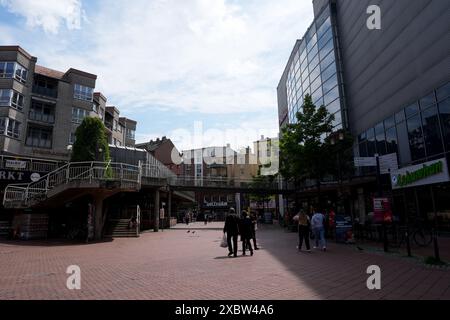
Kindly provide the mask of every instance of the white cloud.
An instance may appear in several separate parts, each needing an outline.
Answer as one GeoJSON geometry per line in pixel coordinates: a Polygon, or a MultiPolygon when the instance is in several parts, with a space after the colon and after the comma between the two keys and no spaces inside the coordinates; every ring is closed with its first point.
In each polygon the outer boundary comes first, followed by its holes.
{"type": "Polygon", "coordinates": [[[42,27],[45,32],[54,34],[58,33],[61,23],[65,22],[66,26],[69,30],[78,29],[80,28],[82,16],[82,8],[80,0],[8,0],[0,0],[0,4],[6,7],[11,12],[25,17],[27,26],[32,28],[37,27],[42,27]]]}

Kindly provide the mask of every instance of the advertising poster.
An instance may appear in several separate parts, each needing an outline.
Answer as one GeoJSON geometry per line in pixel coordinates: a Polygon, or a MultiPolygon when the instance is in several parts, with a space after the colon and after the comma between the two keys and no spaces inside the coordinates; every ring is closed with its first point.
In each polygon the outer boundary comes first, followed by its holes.
{"type": "Polygon", "coordinates": [[[346,243],[352,240],[353,236],[352,235],[352,224],[351,217],[347,215],[337,215],[335,216],[336,236],[336,242],[341,243],[346,243]]]}
{"type": "Polygon", "coordinates": [[[373,222],[375,223],[392,222],[392,212],[390,203],[389,199],[384,197],[385,198],[374,198],[373,201],[374,211],[373,222]]]}

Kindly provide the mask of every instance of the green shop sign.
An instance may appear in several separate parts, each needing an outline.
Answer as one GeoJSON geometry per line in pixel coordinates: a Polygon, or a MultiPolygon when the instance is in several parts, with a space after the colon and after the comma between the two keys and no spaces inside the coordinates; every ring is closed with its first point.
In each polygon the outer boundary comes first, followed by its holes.
{"type": "Polygon", "coordinates": [[[401,169],[391,173],[392,188],[400,188],[404,187],[435,183],[441,182],[448,181],[449,178],[445,159],[441,159],[439,160],[431,161],[423,164],[401,169]]]}
{"type": "Polygon", "coordinates": [[[406,172],[406,174],[399,174],[397,177],[398,182],[396,183],[400,186],[405,186],[426,178],[436,174],[444,172],[443,171],[443,165],[441,161],[435,163],[428,166],[424,164],[423,167],[415,171],[411,172],[406,172]]]}

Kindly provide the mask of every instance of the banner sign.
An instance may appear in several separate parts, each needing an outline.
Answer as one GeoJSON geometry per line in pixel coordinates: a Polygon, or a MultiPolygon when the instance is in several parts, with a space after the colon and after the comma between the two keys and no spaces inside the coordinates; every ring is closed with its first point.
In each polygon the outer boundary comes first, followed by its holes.
{"type": "Polygon", "coordinates": [[[26,171],[2,170],[0,170],[0,182],[13,183],[23,183],[35,181],[39,180],[42,175],[45,173],[41,173],[26,171]]]}
{"type": "Polygon", "coordinates": [[[16,160],[6,160],[5,165],[6,168],[19,169],[25,169],[26,167],[27,162],[26,161],[16,160]]]}
{"type": "Polygon", "coordinates": [[[449,176],[446,158],[436,160],[416,165],[391,171],[391,179],[392,189],[400,189],[400,188],[417,186],[431,184],[450,181],[449,176]]]}
{"type": "Polygon", "coordinates": [[[355,167],[361,167],[372,166],[376,166],[376,158],[374,157],[355,157],[354,159],[354,163],[355,167]]]}
{"type": "Polygon", "coordinates": [[[347,215],[336,215],[335,218],[336,238],[336,242],[342,243],[346,243],[350,241],[352,238],[352,224],[351,217],[347,215]]]}

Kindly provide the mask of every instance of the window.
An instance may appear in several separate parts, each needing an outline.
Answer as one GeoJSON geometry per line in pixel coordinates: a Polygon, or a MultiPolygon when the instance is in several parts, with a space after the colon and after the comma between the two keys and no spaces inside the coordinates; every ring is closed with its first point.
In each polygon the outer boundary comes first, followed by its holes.
{"type": "Polygon", "coordinates": [[[15,79],[23,83],[26,83],[27,78],[28,70],[19,64],[16,63],[15,75],[15,79]]]}
{"type": "Polygon", "coordinates": [[[99,109],[99,105],[95,102],[94,101],[92,108],[93,112],[98,113],[99,109]]]}
{"type": "Polygon", "coordinates": [[[0,90],[0,106],[10,106],[11,102],[11,98],[12,90],[8,89],[4,89],[0,90]]]}
{"type": "Polygon", "coordinates": [[[0,89],[0,106],[10,106],[18,110],[22,110],[24,105],[24,96],[13,90],[9,89],[0,89]]]}
{"type": "Polygon", "coordinates": [[[12,78],[14,73],[15,67],[15,62],[6,62],[0,61],[0,78],[12,78]]]}
{"type": "Polygon", "coordinates": [[[436,102],[435,99],[434,92],[431,93],[419,100],[420,107],[422,110],[431,105],[435,103],[436,102]]]}
{"type": "Polygon", "coordinates": [[[319,40],[329,29],[331,32],[331,24],[330,17],[328,17],[320,27],[319,27],[317,31],[317,36],[319,40]]]}
{"type": "Polygon", "coordinates": [[[386,154],[386,146],[385,139],[386,141],[385,134],[384,126],[383,121],[375,126],[375,135],[377,146],[377,152],[381,155],[382,155],[386,154]]]}
{"type": "Polygon", "coordinates": [[[309,70],[313,70],[319,63],[319,57],[317,54],[309,63],[309,70]]]}
{"type": "Polygon", "coordinates": [[[5,118],[0,118],[0,134],[5,134],[8,136],[15,138],[19,138],[20,134],[20,122],[10,118],[7,118],[3,117],[5,118]]]}
{"type": "Polygon", "coordinates": [[[74,144],[76,140],[76,136],[75,132],[71,132],[69,138],[69,144],[73,145],[74,144]]]}
{"type": "Polygon", "coordinates": [[[119,123],[118,130],[121,134],[123,132],[123,128],[125,128],[120,124],[119,123]]]}
{"type": "Polygon", "coordinates": [[[135,138],[135,130],[129,129],[127,127],[126,132],[126,136],[129,140],[130,139],[134,140],[135,138]]]}
{"type": "Polygon", "coordinates": [[[425,158],[425,148],[423,135],[422,130],[420,114],[416,114],[407,120],[408,136],[411,153],[411,156],[413,161],[425,158]]]}
{"type": "Polygon", "coordinates": [[[327,109],[330,113],[334,113],[340,110],[340,99],[336,99],[327,105],[327,109]]]}
{"type": "Polygon", "coordinates": [[[321,58],[321,64],[320,62],[321,68],[321,70],[325,70],[331,63],[335,61],[335,57],[334,52],[331,52],[331,53],[326,56],[327,57],[321,58]]]}
{"type": "Polygon", "coordinates": [[[74,98],[77,99],[87,101],[93,102],[93,88],[77,84],[75,84],[74,87],[74,98]]]}
{"type": "Polygon", "coordinates": [[[326,70],[322,71],[322,79],[325,81],[329,79],[334,76],[335,78],[336,76],[336,65],[333,60],[333,63],[326,68],[326,70]]]}
{"type": "Polygon", "coordinates": [[[405,114],[403,109],[401,110],[395,114],[395,120],[396,124],[403,122],[405,119],[405,114]]]}
{"type": "Polygon", "coordinates": [[[85,117],[89,116],[89,111],[84,109],[72,107],[72,122],[78,124],[79,124],[82,122],[85,117]]]}
{"type": "Polygon", "coordinates": [[[367,143],[367,154],[369,157],[373,157],[377,151],[376,150],[376,143],[375,139],[374,128],[371,128],[366,131],[367,143]]]}
{"type": "Polygon", "coordinates": [[[327,93],[324,92],[324,99],[325,105],[327,105],[331,102],[338,98],[339,96],[339,91],[337,86],[332,89],[332,90],[327,93]]]}
{"type": "Polygon", "coordinates": [[[385,128],[390,128],[394,126],[395,126],[395,120],[394,116],[392,116],[384,120],[384,124],[385,128]]]}
{"type": "Polygon", "coordinates": [[[52,129],[49,128],[35,127],[32,126],[28,128],[26,143],[26,145],[34,147],[45,148],[51,148],[52,146],[52,129]]]}
{"type": "Polygon", "coordinates": [[[320,58],[322,59],[326,56],[327,56],[329,52],[333,51],[334,44],[332,39],[326,43],[320,51],[320,58]]]}
{"type": "Polygon", "coordinates": [[[439,119],[437,107],[436,105],[422,111],[422,115],[423,131],[427,156],[432,156],[443,152],[442,138],[440,132],[439,119]]]}
{"type": "Polygon", "coordinates": [[[113,130],[116,131],[118,130],[118,124],[117,120],[113,120],[113,130]]]}
{"type": "Polygon", "coordinates": [[[323,37],[319,39],[318,43],[318,47],[320,51],[328,42],[329,41],[333,38],[333,34],[331,29],[328,29],[328,30],[324,35],[323,37]]]}
{"type": "Polygon", "coordinates": [[[406,107],[405,108],[405,113],[407,118],[408,118],[418,113],[419,109],[417,102],[414,103],[406,107]]]}
{"type": "Polygon", "coordinates": [[[22,110],[24,105],[24,96],[15,91],[13,91],[13,94],[11,102],[11,106],[19,110],[22,110]]]}
{"type": "Polygon", "coordinates": [[[54,123],[55,115],[55,105],[32,99],[29,115],[29,118],[32,120],[40,121],[48,123],[54,123]]]}
{"type": "MultiPolygon", "coordinates": [[[[315,93],[314,92],[321,86],[321,79],[319,76],[315,81],[311,83],[311,92],[315,93]]],[[[319,92],[321,93],[317,96],[321,96],[322,94],[322,92],[319,92]]]]}
{"type": "Polygon", "coordinates": [[[335,127],[341,124],[342,124],[342,119],[341,112],[339,111],[334,114],[334,121],[332,122],[332,126],[335,127]]]}
{"type": "Polygon", "coordinates": [[[314,81],[320,74],[320,69],[318,65],[310,74],[310,79],[312,79],[314,81]]]}
{"type": "MultiPolygon", "coordinates": [[[[448,83],[442,86],[436,90],[436,94],[438,101],[440,101],[450,96],[450,82],[448,82],[448,83]]],[[[1,66],[1,62],[0,64],[1,66]]]]}
{"type": "Polygon", "coordinates": [[[450,151],[450,97],[438,103],[440,115],[442,129],[443,137],[446,147],[446,151],[450,151]]]}
{"type": "Polygon", "coordinates": [[[392,128],[387,129],[385,133],[386,135],[386,142],[387,152],[388,154],[397,152],[397,142],[398,144],[396,129],[395,127],[390,127],[392,128]]]}
{"type": "Polygon", "coordinates": [[[331,78],[327,80],[327,81],[323,83],[323,90],[324,92],[328,92],[336,86],[337,86],[337,77],[331,77],[331,78]]]}

